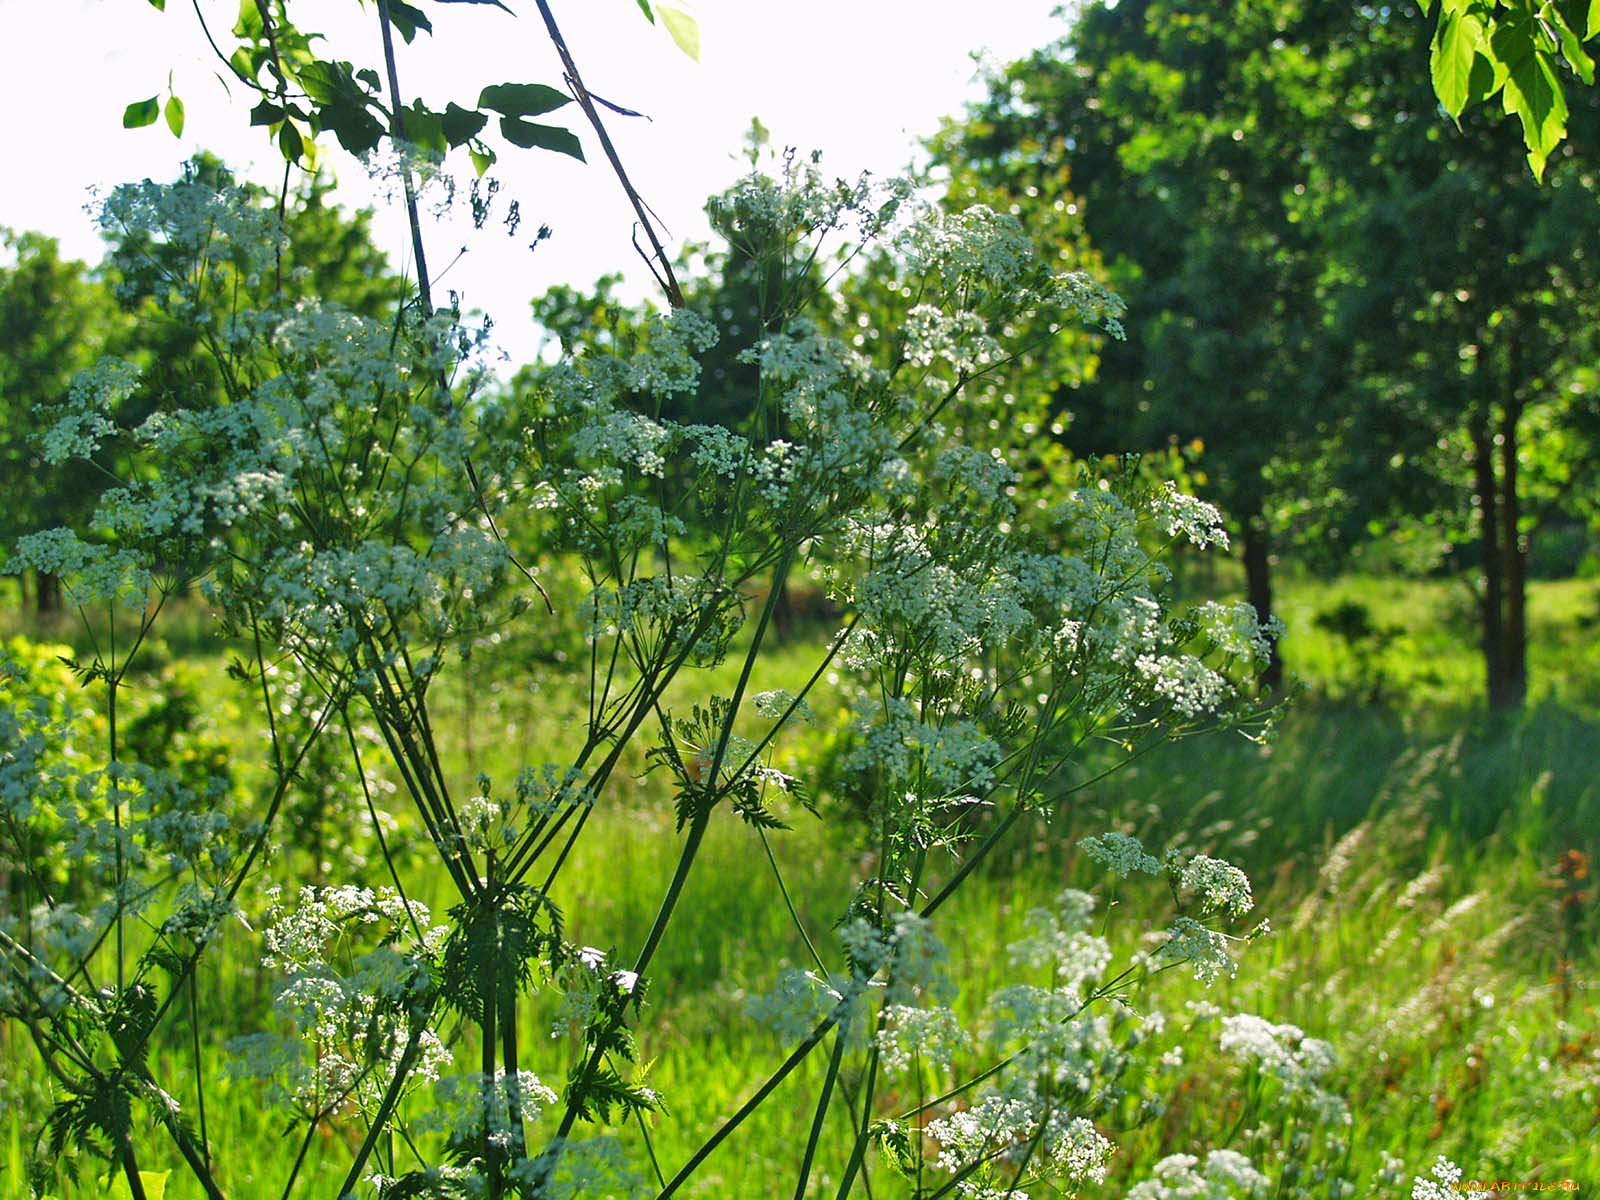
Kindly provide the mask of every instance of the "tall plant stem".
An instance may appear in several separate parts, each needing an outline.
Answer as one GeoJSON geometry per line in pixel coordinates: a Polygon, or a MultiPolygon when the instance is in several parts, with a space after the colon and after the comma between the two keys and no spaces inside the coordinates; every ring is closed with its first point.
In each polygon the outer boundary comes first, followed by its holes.
{"type": "Polygon", "coordinates": [[[146,1195],[137,1161],[128,1134],[122,1134],[121,1163],[132,1200],[146,1200],[146,1195]]]}
{"type": "MultiPolygon", "coordinates": [[[[642,976],[660,943],[686,883],[709,823],[710,809],[706,808],[693,818],[678,864],[645,943],[635,964],[634,974],[642,976]]],[[[604,1056],[604,1039],[598,1039],[581,1072],[572,1083],[567,1104],[558,1130],[551,1142],[552,1152],[547,1158],[547,1174],[554,1164],[554,1156],[569,1134],[577,1119],[582,1094],[604,1056]]],[[[617,1014],[607,1018],[614,1024],[621,1020],[619,1005],[617,1014]]]]}
{"type": "Polygon", "coordinates": [[[844,1040],[842,1034],[836,1032],[827,1072],[817,1103],[794,1194],[795,1200],[804,1200],[806,1190],[815,1156],[838,1076],[843,1054],[844,1040]]]}
{"type": "MultiPolygon", "coordinates": [[[[428,270],[414,183],[409,166],[402,166],[403,193],[417,274],[418,296],[424,319],[431,318],[434,312],[431,296],[431,278],[428,270]]],[[[390,91],[394,137],[402,140],[406,137],[388,0],[378,0],[377,6],[382,37],[387,80],[390,91]]]]}
{"type": "Polygon", "coordinates": [[[421,1039],[427,1023],[427,1014],[414,1018],[408,1034],[408,1042],[366,1135],[346,1176],[336,1195],[340,1197],[353,1193],[361,1178],[367,1162],[380,1136],[386,1129],[411,1071],[421,1050],[421,1039]]]}
{"type": "Polygon", "coordinates": [[[692,1155],[658,1194],[657,1200],[666,1200],[688,1181],[711,1153],[765,1102],[788,1077],[823,1041],[840,1021],[840,1009],[835,1009],[801,1042],[745,1103],[720,1126],[692,1155]]]}
{"type": "Polygon", "coordinates": [[[481,1050],[484,1096],[483,1156],[488,1173],[489,1197],[493,1200],[499,1200],[503,1190],[500,1156],[495,1149],[493,1124],[498,1086],[496,1024],[499,1013],[498,987],[501,964],[502,945],[498,904],[495,855],[491,849],[486,856],[486,878],[482,898],[493,914],[495,950],[481,981],[482,1015],[480,1026],[482,1042],[481,1050]]]}
{"type": "Polygon", "coordinates": [[[115,669],[116,631],[113,613],[108,634],[110,645],[111,663],[104,664],[108,691],[107,708],[109,758],[109,784],[114,833],[116,903],[115,932],[115,966],[116,988],[119,998],[125,983],[124,911],[125,903],[126,864],[124,859],[120,788],[120,765],[118,757],[118,695],[121,679],[115,669]]]}
{"type": "Polygon", "coordinates": [[[650,244],[656,261],[649,264],[673,308],[682,308],[686,302],[671,267],[670,260],[647,213],[646,206],[628,176],[590,94],[584,85],[577,66],[567,46],[546,0],[535,0],[543,21],[560,58],[571,90],[595,132],[609,163],[630,202],[650,244]]]}

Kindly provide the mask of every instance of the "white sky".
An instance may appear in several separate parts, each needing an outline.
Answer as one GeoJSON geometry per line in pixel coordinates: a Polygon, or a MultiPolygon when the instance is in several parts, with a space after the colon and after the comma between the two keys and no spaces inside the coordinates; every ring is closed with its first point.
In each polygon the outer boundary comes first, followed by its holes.
{"type": "MultiPolygon", "coordinates": [[[[608,118],[608,127],[635,184],[668,228],[670,247],[707,236],[701,204],[741,172],[737,150],[754,115],[770,129],[774,145],[823,150],[826,171],[892,173],[911,162],[918,140],[977,94],[973,53],[1008,62],[1060,36],[1050,0],[694,0],[704,42],[699,64],[689,59],[628,0],[553,0],[552,8],[590,90],[653,119],[608,118]]],[[[142,0],[0,0],[0,110],[8,114],[0,181],[0,224],[57,236],[67,256],[97,260],[101,246],[84,206],[91,190],[142,177],[172,178],[183,158],[204,147],[250,178],[276,182],[283,166],[262,130],[247,127],[248,98],[236,83],[230,101],[188,0],[168,0],[164,15],[142,0]],[[124,105],[166,90],[168,71],[188,110],[185,137],[174,140],[164,123],[131,132],[120,127],[124,105]]],[[[501,198],[518,197],[524,225],[514,240],[493,224],[475,234],[460,199],[457,216],[430,231],[429,264],[436,274],[464,246],[468,252],[439,282],[494,316],[502,345],[516,362],[532,356],[534,337],[526,300],[556,282],[585,286],[605,272],[624,271],[629,295],[642,296],[653,286],[630,244],[634,218],[576,104],[541,119],[566,124],[582,137],[589,166],[549,152],[504,147],[500,160],[501,198]],[[526,247],[541,223],[555,234],[532,253],[526,247]]],[[[507,0],[517,17],[487,6],[421,0],[436,33],[400,50],[401,92],[441,108],[450,98],[471,106],[483,84],[504,82],[561,83],[561,69],[531,0],[507,0]]],[[[301,1],[305,25],[328,32],[330,56],[377,66],[376,16],[348,0],[301,1]]],[[[380,203],[360,166],[325,138],[344,204],[380,203]]],[[[398,205],[378,221],[378,239],[398,266],[410,260],[398,205]]],[[[238,0],[198,0],[226,52],[238,0]]],[[[473,172],[463,153],[449,163],[464,185],[473,172]]]]}

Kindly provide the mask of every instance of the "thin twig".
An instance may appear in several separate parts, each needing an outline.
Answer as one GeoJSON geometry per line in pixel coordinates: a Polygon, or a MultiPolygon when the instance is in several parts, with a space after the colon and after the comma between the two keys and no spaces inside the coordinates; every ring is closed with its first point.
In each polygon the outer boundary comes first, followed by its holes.
{"type": "Polygon", "coordinates": [[[672,308],[682,308],[685,304],[684,297],[673,272],[669,258],[647,212],[647,207],[632,183],[605,128],[594,99],[585,86],[577,66],[567,46],[546,0],[535,0],[551,39],[562,61],[566,82],[593,128],[609,162],[633,208],[654,252],[654,261],[660,265],[661,273],[657,275],[672,308]]]}

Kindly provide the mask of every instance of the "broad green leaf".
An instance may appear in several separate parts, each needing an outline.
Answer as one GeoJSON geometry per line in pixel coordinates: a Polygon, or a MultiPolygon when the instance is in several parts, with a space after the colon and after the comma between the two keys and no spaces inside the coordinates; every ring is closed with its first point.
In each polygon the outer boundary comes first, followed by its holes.
{"type": "Polygon", "coordinates": [[[1583,49],[1582,42],[1563,16],[1556,5],[1546,0],[1540,11],[1540,19],[1547,29],[1554,29],[1560,45],[1561,55],[1571,69],[1578,74],[1585,85],[1593,86],[1595,79],[1595,65],[1593,60],[1583,49]]]}
{"type": "Polygon", "coordinates": [[[538,115],[552,111],[571,102],[571,96],[547,85],[507,83],[487,86],[481,91],[478,103],[479,107],[489,109],[506,117],[522,117],[538,115]]]}
{"type": "Polygon", "coordinates": [[[1536,177],[1541,179],[1547,158],[1565,136],[1568,110],[1551,54],[1538,45],[1539,32],[1531,19],[1520,13],[1516,13],[1497,25],[1490,38],[1494,55],[1506,65],[1506,77],[1502,93],[1504,112],[1517,115],[1521,122],[1530,165],[1536,177]]]}
{"type": "Polygon", "coordinates": [[[130,104],[125,109],[122,120],[123,127],[131,129],[147,126],[154,123],[159,115],[159,100],[157,96],[153,96],[148,99],[130,104]]]}
{"type": "Polygon", "coordinates": [[[148,0],[152,7],[153,7],[159,11],[164,11],[165,7],[165,0],[148,0]]]}
{"type": "Polygon", "coordinates": [[[315,111],[320,128],[331,131],[346,150],[354,154],[363,154],[377,147],[385,132],[384,126],[362,105],[350,102],[348,98],[340,97],[336,102],[321,106],[315,111]]]}
{"type": "Polygon", "coordinates": [[[170,95],[164,107],[164,116],[169,129],[175,137],[182,137],[185,120],[184,104],[177,95],[170,95]]]}
{"type": "Polygon", "coordinates": [[[293,122],[285,121],[278,133],[278,143],[281,153],[288,162],[298,162],[304,154],[304,140],[293,122]]]}
{"type": "Polygon", "coordinates": [[[442,115],[430,110],[419,99],[404,110],[405,139],[423,150],[442,154],[448,148],[444,132],[442,115]]]}
{"type": "Polygon", "coordinates": [[[450,101],[442,117],[442,127],[444,135],[450,147],[455,148],[471,140],[481,132],[487,123],[487,115],[479,111],[466,109],[450,101]]]}
{"type": "Polygon", "coordinates": [[[479,143],[475,143],[469,147],[469,156],[473,164],[478,177],[481,178],[495,163],[497,156],[491,148],[479,143]]]}
{"type": "Polygon", "coordinates": [[[581,161],[586,161],[578,138],[567,129],[530,122],[517,117],[508,116],[501,119],[500,128],[504,137],[515,145],[525,148],[541,148],[567,154],[581,161]]]}
{"type": "Polygon", "coordinates": [[[319,60],[314,60],[303,65],[298,72],[299,81],[310,99],[320,105],[332,103],[344,92],[354,90],[356,86],[350,64],[319,60]]]}
{"type": "Polygon", "coordinates": [[[285,119],[286,113],[284,109],[273,101],[264,99],[257,104],[250,112],[250,126],[268,126],[275,125],[281,120],[285,119]]]}
{"type": "MultiPolygon", "coordinates": [[[[139,1171],[139,1178],[146,1200],[164,1200],[165,1191],[170,1172],[159,1172],[139,1171]]],[[[119,1173],[115,1177],[108,1194],[109,1200],[131,1200],[131,1192],[125,1176],[119,1173]]]]}
{"type": "Polygon", "coordinates": [[[240,45],[228,58],[228,64],[240,78],[254,81],[258,76],[263,58],[249,47],[240,45]]]}
{"type": "Polygon", "coordinates": [[[700,30],[696,19],[681,9],[658,5],[657,10],[665,27],[682,52],[695,61],[699,61],[701,46],[700,30]]]}
{"type": "Polygon", "coordinates": [[[254,40],[264,35],[264,27],[259,9],[255,0],[240,0],[238,20],[233,30],[234,36],[248,40],[254,40]]]}
{"type": "Polygon", "coordinates": [[[420,10],[402,0],[389,0],[388,9],[391,23],[400,33],[404,41],[408,44],[412,42],[418,29],[432,34],[431,23],[425,14],[420,10]]]}
{"type": "Polygon", "coordinates": [[[1600,35],[1600,0],[1590,0],[1586,25],[1585,40],[1591,40],[1600,35]]]}
{"type": "Polygon", "coordinates": [[[1468,103],[1483,98],[1472,95],[1473,66],[1485,41],[1485,30],[1475,14],[1456,14],[1441,12],[1431,56],[1431,70],[1435,90],[1442,105],[1452,118],[1457,118],[1468,103]]]}
{"type": "Polygon", "coordinates": [[[655,23],[655,18],[648,0],[636,0],[639,7],[647,19],[653,24],[655,23]]]}

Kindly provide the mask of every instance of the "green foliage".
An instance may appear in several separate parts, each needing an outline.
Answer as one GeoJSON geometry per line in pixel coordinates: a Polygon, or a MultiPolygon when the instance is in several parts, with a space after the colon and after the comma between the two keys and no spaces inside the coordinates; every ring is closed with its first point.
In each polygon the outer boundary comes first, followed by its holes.
{"type": "MultiPolygon", "coordinates": [[[[1505,136],[1474,116],[1471,138],[1458,135],[1423,82],[1404,70],[1428,31],[1414,7],[1373,12],[1356,4],[1240,6],[1225,18],[1158,1],[1086,7],[1064,41],[1008,68],[964,123],[947,129],[934,146],[942,162],[1018,194],[1021,208],[1047,222],[1057,204],[1042,178],[1064,161],[1091,241],[1144,325],[1128,343],[1106,345],[1096,381],[1064,396],[1066,442],[1085,455],[1123,446],[1203,445],[1195,470],[1243,534],[1251,602],[1270,605],[1272,551],[1291,545],[1323,569],[1336,569],[1359,545],[1420,523],[1462,563],[1480,563],[1486,577],[1481,639],[1495,704],[1516,703],[1521,693],[1519,598],[1528,546],[1549,519],[1579,517],[1594,493],[1590,261],[1572,246],[1600,234],[1594,176],[1570,154],[1557,158],[1545,189],[1505,168],[1505,136]]],[[[1572,127],[1589,129],[1600,110],[1591,89],[1575,100],[1572,127]]]]}
{"type": "MultiPolygon", "coordinates": [[[[402,106],[396,97],[388,97],[378,69],[320,55],[327,38],[297,23],[303,7],[284,0],[244,0],[231,33],[236,44],[227,52],[209,26],[204,32],[232,78],[258,97],[249,122],[264,129],[288,162],[314,168],[317,138],[328,133],[350,154],[368,154],[386,140],[409,144],[425,155],[441,157],[465,147],[480,176],[495,162],[498,153],[483,135],[491,113],[499,115],[499,134],[512,146],[551,150],[583,159],[581,144],[571,131],[523,119],[568,104],[572,97],[546,85],[512,82],[484,87],[474,108],[449,99],[441,105],[416,98],[402,106]]],[[[433,26],[423,10],[402,0],[382,0],[375,15],[385,40],[395,31],[409,44],[420,34],[433,35],[433,26]]],[[[185,110],[181,99],[171,94],[163,108],[158,97],[128,105],[123,118],[125,128],[153,125],[163,115],[174,137],[183,134],[185,110]]],[[[659,7],[662,22],[685,53],[698,58],[699,32],[693,18],[676,7],[659,7]]],[[[644,15],[655,20],[647,4],[644,15]]],[[[206,17],[195,10],[203,27],[206,17]]]]}
{"type": "MultiPolygon", "coordinates": [[[[49,466],[34,441],[40,426],[39,408],[64,399],[74,375],[115,344],[121,330],[110,291],[103,279],[80,263],[61,261],[56,242],[41,235],[0,229],[0,249],[8,261],[0,262],[0,450],[0,467],[6,478],[5,504],[0,509],[0,570],[11,555],[15,539],[30,529],[83,516],[98,482],[96,469],[83,465],[49,466]]],[[[41,581],[38,599],[44,609],[59,603],[59,593],[51,590],[50,581],[41,581]]]]}
{"type": "MultiPolygon", "coordinates": [[[[1453,119],[1467,108],[1499,96],[1504,113],[1518,117],[1533,177],[1542,179],[1550,157],[1566,139],[1569,114],[1566,85],[1572,75],[1586,88],[1595,84],[1595,63],[1584,44],[1600,36],[1600,8],[1574,0],[1439,0],[1439,13],[1430,56],[1430,72],[1440,103],[1453,119]]],[[[1436,0],[1422,0],[1423,12],[1431,12],[1436,0]]]]}

